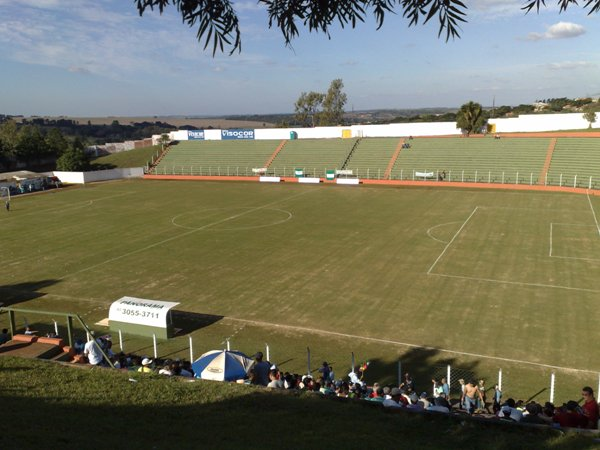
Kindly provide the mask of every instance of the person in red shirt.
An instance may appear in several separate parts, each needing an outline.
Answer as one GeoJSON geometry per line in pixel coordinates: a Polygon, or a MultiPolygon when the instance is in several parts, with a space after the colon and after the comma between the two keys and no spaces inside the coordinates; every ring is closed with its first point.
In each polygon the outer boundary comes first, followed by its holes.
{"type": "Polygon", "coordinates": [[[579,409],[577,402],[571,400],[562,408],[558,410],[555,414],[553,418],[554,422],[559,424],[562,428],[566,427],[573,428],[578,428],[582,426],[584,420],[584,416],[580,414],[577,410],[579,409]]]}
{"type": "Polygon", "coordinates": [[[599,416],[599,407],[594,395],[593,389],[588,386],[582,388],[582,395],[584,399],[584,403],[582,407],[583,414],[587,420],[587,422],[584,427],[590,429],[597,429],[597,427],[599,416]]]}

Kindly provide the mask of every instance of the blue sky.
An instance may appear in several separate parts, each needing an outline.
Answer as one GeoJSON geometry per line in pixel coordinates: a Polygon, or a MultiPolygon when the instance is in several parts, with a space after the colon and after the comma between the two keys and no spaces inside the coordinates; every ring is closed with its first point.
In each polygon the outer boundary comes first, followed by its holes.
{"type": "Polygon", "coordinates": [[[331,79],[342,78],[348,98],[347,110],[386,108],[457,107],[470,99],[490,106],[494,97],[497,105],[515,105],[551,97],[578,97],[600,94],[600,14],[590,16],[579,6],[559,15],[555,0],[549,0],[547,9],[525,15],[520,9],[522,2],[510,0],[467,0],[469,22],[462,25],[461,38],[447,42],[437,38],[437,22],[410,28],[401,14],[388,16],[379,32],[371,19],[353,30],[333,29],[330,41],[324,34],[310,34],[304,28],[290,50],[277,29],[269,30],[266,10],[252,1],[239,0],[234,6],[240,17],[243,45],[241,54],[213,56],[196,41],[196,31],[186,26],[173,8],[164,14],[148,13],[140,18],[132,0],[0,0],[0,114],[92,116],[212,115],[292,112],[294,102],[302,91],[326,91],[331,79]]]}

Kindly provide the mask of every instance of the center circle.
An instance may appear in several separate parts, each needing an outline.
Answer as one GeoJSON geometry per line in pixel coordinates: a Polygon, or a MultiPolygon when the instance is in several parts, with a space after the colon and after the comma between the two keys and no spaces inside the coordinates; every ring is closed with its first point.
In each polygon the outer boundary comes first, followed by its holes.
{"type": "Polygon", "coordinates": [[[273,226],[281,224],[291,219],[294,215],[290,212],[285,210],[273,208],[241,207],[222,207],[186,212],[173,217],[171,221],[174,226],[191,230],[204,230],[225,231],[248,230],[273,226]]]}

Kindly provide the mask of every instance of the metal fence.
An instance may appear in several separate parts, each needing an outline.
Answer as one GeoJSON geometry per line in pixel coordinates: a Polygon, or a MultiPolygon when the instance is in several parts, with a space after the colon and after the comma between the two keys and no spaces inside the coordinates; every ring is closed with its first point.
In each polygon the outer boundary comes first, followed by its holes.
{"type": "MultiPolygon", "coordinates": [[[[534,185],[569,187],[591,189],[600,189],[600,174],[593,176],[586,174],[560,173],[549,173],[541,180],[539,172],[513,170],[441,169],[434,169],[426,168],[411,168],[396,170],[386,179],[384,169],[363,168],[345,169],[345,173],[351,170],[352,174],[336,175],[341,178],[355,178],[371,180],[425,181],[499,184],[534,185]]],[[[224,166],[165,165],[155,168],[152,173],[159,175],[217,176],[258,176],[256,168],[240,166],[224,166]]],[[[296,169],[301,169],[304,177],[312,177],[325,178],[328,170],[341,170],[324,167],[303,167],[299,166],[289,167],[270,167],[262,174],[271,176],[294,177],[296,169]]]]}

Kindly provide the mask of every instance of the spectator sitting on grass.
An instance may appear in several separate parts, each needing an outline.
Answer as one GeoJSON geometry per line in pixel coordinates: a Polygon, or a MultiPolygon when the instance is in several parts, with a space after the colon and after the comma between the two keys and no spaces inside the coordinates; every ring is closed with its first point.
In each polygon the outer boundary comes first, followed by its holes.
{"type": "Polygon", "coordinates": [[[169,376],[173,376],[174,375],[172,369],[172,361],[170,360],[165,360],[163,364],[163,367],[157,372],[161,375],[169,376]]]}
{"type": "Polygon", "coordinates": [[[388,407],[399,408],[403,407],[405,405],[399,400],[402,396],[402,391],[398,388],[395,387],[390,390],[390,398],[388,399],[384,399],[382,403],[384,407],[388,407]]]}
{"type": "Polygon", "coordinates": [[[378,384],[380,383],[375,383],[373,387],[373,391],[372,392],[369,396],[370,400],[376,402],[382,402],[386,399],[384,399],[383,388],[378,384]]]}
{"type": "Polygon", "coordinates": [[[565,405],[556,412],[555,413],[553,420],[556,423],[562,428],[568,427],[569,428],[580,428],[583,424],[587,423],[587,419],[579,412],[579,407],[577,402],[571,400],[565,405]]]}
{"type": "Polygon", "coordinates": [[[113,364],[115,368],[120,369],[128,369],[128,368],[130,364],[130,359],[122,352],[121,352],[113,358],[113,364]]]}
{"type": "Polygon", "coordinates": [[[450,411],[450,406],[446,399],[441,396],[434,398],[434,400],[433,405],[430,405],[427,409],[427,411],[432,411],[445,413],[449,413],[450,411]]]}
{"type": "Polygon", "coordinates": [[[10,340],[10,336],[8,334],[8,329],[4,328],[0,334],[0,345],[1,345],[9,341],[10,340]]]}
{"type": "Polygon", "coordinates": [[[540,424],[548,425],[547,421],[540,416],[542,412],[542,406],[535,402],[530,402],[532,403],[527,404],[525,409],[526,409],[527,414],[524,414],[521,423],[540,424]]]}
{"type": "Polygon", "coordinates": [[[516,404],[513,398],[509,398],[504,404],[498,414],[498,417],[502,418],[506,415],[506,411],[509,411],[509,416],[513,421],[518,422],[522,421],[523,416],[522,412],[516,408],[516,404]]]}
{"type": "Polygon", "coordinates": [[[193,377],[194,373],[190,361],[184,360],[181,364],[181,370],[180,375],[184,377],[193,377]]]}
{"type": "Polygon", "coordinates": [[[267,385],[268,388],[283,389],[284,387],[283,381],[279,379],[279,372],[277,369],[273,369],[269,371],[269,377],[270,381],[267,385]]]}
{"type": "Polygon", "coordinates": [[[263,352],[257,352],[254,357],[255,358],[254,371],[255,375],[254,380],[254,384],[265,386],[269,385],[269,372],[271,365],[268,361],[263,361],[263,352]]]}
{"type": "Polygon", "coordinates": [[[101,345],[100,338],[97,340],[92,337],[85,345],[83,354],[88,358],[89,364],[94,365],[102,365],[104,357],[100,349],[99,345],[101,345]]]}
{"type": "Polygon", "coordinates": [[[555,408],[552,402],[546,402],[543,407],[542,410],[540,417],[545,420],[545,421],[548,425],[552,425],[553,423],[553,419],[555,412],[555,408]]]}
{"type": "Polygon", "coordinates": [[[426,392],[422,392],[419,397],[419,399],[418,403],[422,405],[423,409],[427,409],[431,404],[430,400],[428,399],[427,394],[426,392]]]}
{"type": "Polygon", "coordinates": [[[143,357],[141,364],[141,368],[140,366],[137,371],[143,373],[153,373],[154,371],[152,367],[153,360],[147,357],[143,357]]]}

